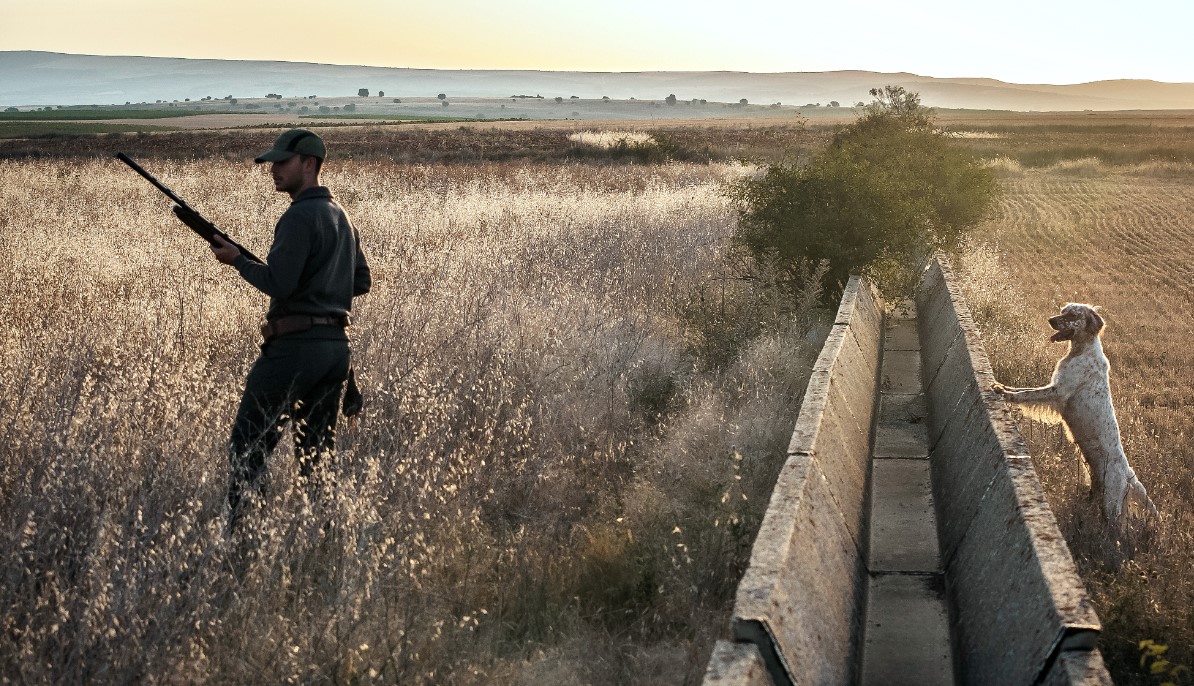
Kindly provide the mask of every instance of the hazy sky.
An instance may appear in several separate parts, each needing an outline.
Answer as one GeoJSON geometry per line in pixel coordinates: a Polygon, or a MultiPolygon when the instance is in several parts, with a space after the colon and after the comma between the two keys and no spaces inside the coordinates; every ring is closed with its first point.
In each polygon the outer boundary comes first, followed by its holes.
{"type": "Polygon", "coordinates": [[[1070,83],[1119,78],[1141,78],[1194,83],[1194,55],[1187,47],[1194,20],[1194,3],[1186,1],[1009,0],[999,3],[935,0],[778,0],[769,3],[758,0],[607,0],[572,4],[566,0],[431,0],[388,2],[377,0],[0,0],[0,50],[41,50],[90,54],[255,59],[427,68],[474,68],[602,71],[711,70],[771,72],[857,69],[941,77],[988,77],[1016,83],[1070,83]]]}

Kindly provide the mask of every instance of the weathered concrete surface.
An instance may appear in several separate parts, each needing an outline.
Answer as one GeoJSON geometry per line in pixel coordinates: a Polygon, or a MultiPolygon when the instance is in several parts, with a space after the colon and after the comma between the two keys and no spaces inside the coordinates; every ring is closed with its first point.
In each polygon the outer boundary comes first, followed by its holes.
{"type": "Polygon", "coordinates": [[[947,418],[942,438],[932,450],[931,459],[934,489],[940,522],[939,535],[943,555],[948,558],[953,554],[967,532],[987,490],[1006,460],[1027,457],[1005,455],[989,429],[984,401],[973,397],[947,418]]]}
{"type": "Polygon", "coordinates": [[[1100,651],[1069,651],[1061,653],[1044,680],[1041,686],[1112,686],[1113,683],[1105,667],[1100,651]]]}
{"type": "Polygon", "coordinates": [[[926,460],[876,459],[872,466],[872,506],[868,567],[872,573],[889,572],[907,572],[932,573],[941,571],[936,530],[936,519],[931,491],[929,464],[926,460]]]}
{"type": "Polygon", "coordinates": [[[935,260],[921,284],[918,292],[919,322],[922,344],[922,367],[925,393],[930,400],[930,445],[936,444],[945,429],[944,419],[950,417],[962,402],[978,399],[983,400],[992,419],[989,429],[1004,454],[1027,454],[1026,446],[1004,408],[991,390],[995,379],[981,342],[981,338],[958,287],[945,275],[944,260],[935,260]]]}
{"type": "Polygon", "coordinates": [[[877,374],[882,326],[882,315],[877,297],[868,281],[853,278],[848,286],[834,326],[815,364],[788,449],[789,455],[806,455],[812,457],[828,481],[834,499],[853,538],[861,550],[865,548],[864,527],[871,425],[874,420],[877,374]]]}
{"type": "Polygon", "coordinates": [[[882,299],[872,283],[868,280],[852,277],[848,285],[835,319],[835,325],[845,325],[855,332],[861,345],[865,360],[870,364],[872,369],[877,368],[879,357],[883,342],[883,308],[882,299]]]}
{"type": "Polygon", "coordinates": [[[875,459],[888,458],[914,458],[927,459],[929,455],[928,446],[928,413],[926,397],[921,393],[911,394],[891,394],[885,393],[881,395],[879,412],[876,422],[873,455],[875,459]]]}
{"type": "Polygon", "coordinates": [[[904,304],[901,318],[896,318],[893,313],[886,324],[883,348],[885,352],[896,351],[920,351],[919,333],[914,306],[910,304],[904,304]]]}
{"type": "Polygon", "coordinates": [[[738,643],[720,640],[715,645],[705,676],[704,683],[710,686],[774,686],[756,646],[748,643],[738,643]]]}
{"type": "Polygon", "coordinates": [[[1035,684],[1064,659],[1072,663],[1078,657],[1065,651],[1085,651],[1090,661],[1100,626],[1035,475],[1023,441],[1003,405],[989,390],[994,378],[973,321],[943,259],[937,259],[926,274],[917,297],[923,361],[922,366],[928,403],[934,500],[937,504],[942,557],[950,602],[957,676],[962,684],[1035,684]]]}
{"type": "Polygon", "coordinates": [[[903,302],[900,307],[901,319],[887,324],[881,371],[880,409],[876,421],[870,484],[870,543],[866,562],[870,573],[863,651],[861,685],[872,686],[895,684],[952,684],[954,675],[948,617],[940,559],[927,444],[927,406],[922,390],[919,344],[905,332],[916,331],[916,306],[903,302]]]}
{"type": "Polygon", "coordinates": [[[896,350],[885,350],[882,365],[882,391],[886,394],[918,394],[922,391],[921,368],[920,352],[915,350],[906,351],[896,350]]]}
{"type": "Polygon", "coordinates": [[[948,617],[943,597],[944,589],[940,575],[879,574],[871,577],[861,684],[867,686],[950,686],[954,683],[948,617]]]}
{"type": "Polygon", "coordinates": [[[827,684],[851,682],[854,674],[853,666],[862,614],[865,571],[860,553],[832,497],[827,479],[814,466],[811,457],[799,455],[790,457],[781,472],[752,551],[751,560],[737,591],[732,630],[737,640],[756,642],[772,674],[790,674],[795,683],[827,684]]]}
{"type": "Polygon", "coordinates": [[[1100,625],[1043,494],[1029,460],[1008,460],[992,482],[966,535],[948,565],[956,611],[955,639],[968,663],[960,672],[965,683],[1033,683],[1053,653],[1065,638],[1072,646],[1087,640],[1087,648],[1093,648],[1100,625]]]}
{"type": "Polygon", "coordinates": [[[736,641],[754,643],[776,684],[851,684],[856,679],[867,582],[865,555],[867,546],[866,511],[871,441],[883,330],[883,317],[879,298],[870,283],[854,277],[848,286],[834,324],[813,371],[788,450],[789,457],[779,476],[752,551],[752,558],[738,589],[732,626],[736,641]]]}

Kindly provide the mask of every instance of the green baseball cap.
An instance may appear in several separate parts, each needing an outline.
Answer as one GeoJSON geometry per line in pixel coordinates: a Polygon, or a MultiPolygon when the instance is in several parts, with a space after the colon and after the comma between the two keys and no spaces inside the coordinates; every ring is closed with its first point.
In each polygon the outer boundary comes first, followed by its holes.
{"type": "Polygon", "coordinates": [[[313,132],[302,129],[292,129],[280,135],[272,148],[254,159],[256,163],[284,161],[298,154],[313,156],[323,160],[326,156],[326,148],[322,139],[313,132]]]}

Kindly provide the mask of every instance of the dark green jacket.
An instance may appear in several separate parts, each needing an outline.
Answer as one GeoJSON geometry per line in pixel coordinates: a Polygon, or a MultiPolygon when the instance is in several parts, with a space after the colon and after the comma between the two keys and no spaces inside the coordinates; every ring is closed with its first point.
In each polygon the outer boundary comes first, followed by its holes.
{"type": "Polygon", "coordinates": [[[273,244],[263,266],[240,255],[233,264],[245,280],[271,298],[266,318],[272,320],[288,315],[299,314],[334,316],[347,315],[351,310],[353,297],[367,293],[371,286],[370,271],[360,245],[359,234],[327,188],[320,186],[306,190],[295,199],[276,225],[273,244]]]}

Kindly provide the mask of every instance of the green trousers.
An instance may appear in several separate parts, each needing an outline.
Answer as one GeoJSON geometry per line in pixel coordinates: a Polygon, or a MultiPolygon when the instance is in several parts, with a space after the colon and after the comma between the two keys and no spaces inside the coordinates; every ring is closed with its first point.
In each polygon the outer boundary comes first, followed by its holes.
{"type": "Polygon", "coordinates": [[[249,491],[263,496],[263,479],[267,456],[274,450],[288,421],[294,423],[294,448],[302,476],[309,477],[322,454],[333,451],[337,414],[350,363],[349,343],[342,331],[331,327],[316,327],[307,332],[278,337],[263,345],[260,355],[248,373],[243,394],[232,429],[229,450],[230,467],[228,492],[229,530],[235,530],[243,513],[245,496],[249,491]]]}

